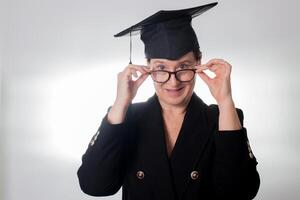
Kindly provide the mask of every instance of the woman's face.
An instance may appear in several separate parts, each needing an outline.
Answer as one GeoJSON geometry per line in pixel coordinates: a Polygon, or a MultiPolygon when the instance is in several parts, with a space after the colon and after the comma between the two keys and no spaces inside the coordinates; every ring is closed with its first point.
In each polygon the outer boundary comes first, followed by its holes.
{"type": "MultiPolygon", "coordinates": [[[[195,83],[195,77],[189,82],[181,82],[176,79],[174,74],[172,74],[169,80],[164,83],[160,83],[154,82],[154,86],[159,100],[165,104],[172,106],[182,106],[186,104],[192,95],[195,83]]],[[[164,70],[172,72],[183,69],[195,68],[196,65],[200,64],[200,61],[196,61],[195,57],[192,51],[182,56],[179,60],[157,59],[151,59],[148,65],[152,71],[159,70],[164,70]]]]}

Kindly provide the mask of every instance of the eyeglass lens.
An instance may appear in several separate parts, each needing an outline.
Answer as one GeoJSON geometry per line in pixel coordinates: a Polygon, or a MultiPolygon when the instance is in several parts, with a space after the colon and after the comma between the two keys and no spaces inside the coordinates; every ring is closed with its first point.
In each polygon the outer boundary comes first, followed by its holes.
{"type": "Polygon", "coordinates": [[[161,70],[154,71],[150,74],[152,74],[152,79],[153,77],[154,81],[164,83],[162,82],[167,82],[170,78],[171,74],[173,74],[174,73],[177,80],[183,82],[191,81],[194,77],[195,71],[191,69],[187,69],[183,70],[179,70],[174,72],[172,72],[161,70]]]}

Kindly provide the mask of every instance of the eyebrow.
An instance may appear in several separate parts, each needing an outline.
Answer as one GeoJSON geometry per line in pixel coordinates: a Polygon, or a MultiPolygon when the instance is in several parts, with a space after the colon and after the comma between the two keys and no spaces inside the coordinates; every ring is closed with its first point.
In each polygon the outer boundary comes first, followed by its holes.
{"type": "Polygon", "coordinates": [[[189,63],[189,64],[193,62],[189,60],[182,60],[184,61],[179,61],[179,63],[189,63]]]}
{"type": "MultiPolygon", "coordinates": [[[[189,63],[189,64],[193,62],[189,60],[182,60],[184,61],[179,61],[180,64],[185,63],[189,63]]],[[[164,61],[162,61],[156,60],[158,61],[154,61],[153,64],[160,63],[164,63],[164,61]]]]}

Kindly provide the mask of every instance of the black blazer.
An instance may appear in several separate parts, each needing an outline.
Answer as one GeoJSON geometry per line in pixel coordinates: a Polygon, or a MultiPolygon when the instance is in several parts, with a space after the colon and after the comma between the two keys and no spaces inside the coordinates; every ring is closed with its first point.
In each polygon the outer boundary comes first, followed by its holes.
{"type": "MultiPolygon", "coordinates": [[[[155,93],[147,102],[130,104],[124,123],[114,125],[107,123],[107,113],[97,132],[91,141],[87,150],[82,158],[82,164],[77,173],[82,191],[93,196],[102,196],[113,195],[122,187],[123,200],[189,200],[232,199],[253,199],[257,194],[260,183],[259,175],[256,169],[257,161],[251,150],[247,137],[247,131],[244,126],[241,130],[225,131],[218,131],[218,106],[214,104],[207,106],[194,92],[189,103],[180,132],[170,158],[167,154],[163,121],[160,104],[155,93]]],[[[241,109],[237,109],[240,120],[243,126],[243,113],[241,109]]]]}

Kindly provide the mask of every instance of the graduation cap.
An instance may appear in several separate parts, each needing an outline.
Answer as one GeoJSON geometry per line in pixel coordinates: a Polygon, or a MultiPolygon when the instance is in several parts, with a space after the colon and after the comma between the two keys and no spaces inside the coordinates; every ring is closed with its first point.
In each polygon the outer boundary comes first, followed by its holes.
{"type": "Polygon", "coordinates": [[[123,36],[130,35],[130,65],[131,63],[131,53],[132,47],[131,36],[135,34],[140,34],[143,42],[145,46],[145,55],[147,59],[154,58],[163,58],[172,60],[176,60],[190,51],[197,49],[199,49],[199,44],[195,33],[192,27],[191,22],[192,18],[196,17],[218,4],[217,2],[208,4],[191,8],[178,10],[162,10],[148,17],[142,21],[122,31],[114,36],[117,37],[123,36]]]}

